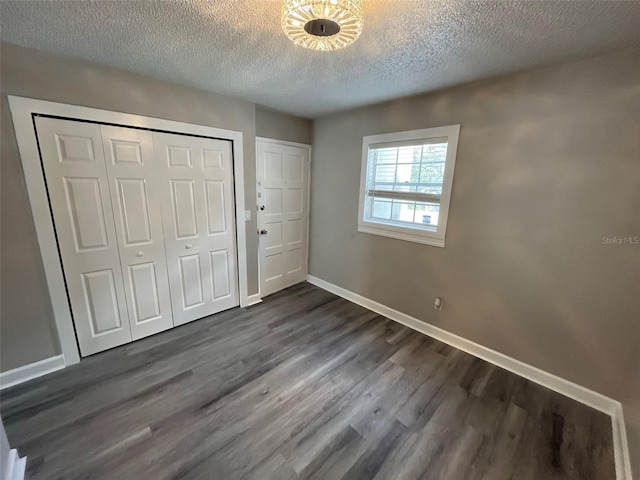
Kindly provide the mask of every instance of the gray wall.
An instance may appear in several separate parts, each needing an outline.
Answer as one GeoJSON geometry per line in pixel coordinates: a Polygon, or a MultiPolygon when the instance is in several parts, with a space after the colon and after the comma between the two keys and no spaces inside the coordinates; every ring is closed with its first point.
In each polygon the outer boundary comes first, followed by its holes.
{"type": "Polygon", "coordinates": [[[323,117],[314,122],[314,161],[312,165],[310,273],[318,277],[488,347],[631,405],[640,397],[635,384],[640,366],[640,245],[604,245],[602,237],[640,236],[640,49],[503,78],[323,117]],[[461,129],[445,249],[358,233],[357,222],[362,136],[460,123],[461,129]],[[432,308],[436,295],[444,298],[442,313],[432,308]]]}
{"type": "Polygon", "coordinates": [[[640,472],[640,245],[604,245],[602,237],[640,237],[640,49],[383,104],[316,119],[314,123],[314,161],[312,165],[310,273],[318,277],[464,337],[623,402],[634,472],[640,472]],[[357,222],[362,136],[460,123],[461,129],[445,249],[358,233],[357,222]],[[436,295],[444,298],[442,313],[431,308],[436,295]]]}
{"type": "Polygon", "coordinates": [[[312,122],[311,120],[294,117],[263,107],[256,106],[256,110],[255,114],[256,120],[256,136],[280,140],[283,140],[307,144],[312,144],[312,122]]]}
{"type": "MultiPolygon", "coordinates": [[[[256,108],[254,104],[94,64],[68,59],[2,42],[1,47],[0,93],[1,109],[1,189],[0,316],[0,371],[5,371],[58,354],[60,350],[23,175],[7,100],[9,94],[167,119],[239,131],[243,132],[246,208],[253,211],[251,222],[247,222],[247,242],[249,294],[258,293],[258,265],[255,205],[255,150],[256,108]]],[[[280,138],[296,141],[310,137],[310,126],[307,121],[290,118],[278,113],[278,122],[273,125],[270,132],[280,138]]]]}

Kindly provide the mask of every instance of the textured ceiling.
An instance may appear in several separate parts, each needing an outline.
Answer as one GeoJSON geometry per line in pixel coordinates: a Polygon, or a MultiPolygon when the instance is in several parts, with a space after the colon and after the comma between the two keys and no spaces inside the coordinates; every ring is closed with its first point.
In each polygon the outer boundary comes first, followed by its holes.
{"type": "Polygon", "coordinates": [[[355,44],[341,51],[322,53],[296,47],[285,37],[280,28],[281,0],[137,1],[100,0],[96,1],[1,1],[2,41],[91,61],[251,101],[293,114],[311,118],[330,112],[486,78],[497,75],[590,56],[640,45],[640,1],[483,1],[365,0],[365,25],[363,34],[355,44]]]}

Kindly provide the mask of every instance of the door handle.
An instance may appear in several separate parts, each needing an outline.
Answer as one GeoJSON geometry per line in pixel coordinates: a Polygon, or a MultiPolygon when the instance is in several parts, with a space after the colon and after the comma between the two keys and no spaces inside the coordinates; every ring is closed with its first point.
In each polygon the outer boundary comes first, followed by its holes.
{"type": "Polygon", "coordinates": [[[136,256],[139,257],[143,257],[144,253],[143,251],[138,251],[140,252],[137,252],[136,256]]]}
{"type": "Polygon", "coordinates": [[[187,244],[185,247],[186,249],[190,249],[192,248],[192,244],[187,244]]]}
{"type": "Polygon", "coordinates": [[[263,205],[262,205],[259,207],[261,211],[264,211],[265,210],[265,206],[263,205]]]}
{"type": "Polygon", "coordinates": [[[263,229],[259,231],[260,235],[265,235],[269,232],[267,230],[263,229]]]}

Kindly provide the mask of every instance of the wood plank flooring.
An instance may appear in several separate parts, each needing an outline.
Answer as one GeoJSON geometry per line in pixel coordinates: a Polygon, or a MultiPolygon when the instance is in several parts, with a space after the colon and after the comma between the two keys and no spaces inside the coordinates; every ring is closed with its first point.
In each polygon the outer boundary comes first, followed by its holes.
{"type": "Polygon", "coordinates": [[[12,446],[28,457],[27,475],[31,479],[331,479],[556,479],[615,480],[611,420],[605,415],[308,284],[301,284],[269,297],[262,304],[248,309],[234,309],[83,360],[80,364],[2,392],[1,414],[12,446]]]}

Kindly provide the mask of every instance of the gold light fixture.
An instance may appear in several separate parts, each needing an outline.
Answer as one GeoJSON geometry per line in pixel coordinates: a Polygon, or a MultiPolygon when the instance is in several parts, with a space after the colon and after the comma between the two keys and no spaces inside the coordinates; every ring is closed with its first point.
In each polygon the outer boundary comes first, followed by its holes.
{"type": "Polygon", "coordinates": [[[363,27],[362,0],[285,0],[282,21],[282,28],[287,35],[295,44],[303,47],[321,51],[331,51],[341,49],[353,43],[359,36],[363,27]]]}

